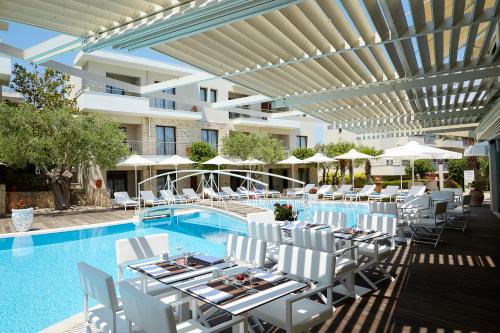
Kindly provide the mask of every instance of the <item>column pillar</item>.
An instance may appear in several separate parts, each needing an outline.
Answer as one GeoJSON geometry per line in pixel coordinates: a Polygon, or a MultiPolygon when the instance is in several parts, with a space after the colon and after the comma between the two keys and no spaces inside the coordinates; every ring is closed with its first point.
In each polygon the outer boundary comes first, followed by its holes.
{"type": "Polygon", "coordinates": [[[500,139],[495,140],[490,140],[489,169],[489,175],[491,203],[491,210],[494,212],[500,212],[500,149],[500,139]]]}

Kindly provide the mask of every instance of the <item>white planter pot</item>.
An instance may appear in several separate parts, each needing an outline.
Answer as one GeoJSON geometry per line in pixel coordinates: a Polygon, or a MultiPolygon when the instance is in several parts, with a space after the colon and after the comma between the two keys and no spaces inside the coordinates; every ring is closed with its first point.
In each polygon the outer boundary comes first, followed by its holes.
{"type": "Polygon", "coordinates": [[[12,209],[12,220],[14,227],[16,231],[21,232],[27,231],[31,229],[33,222],[33,208],[29,208],[25,209],[12,209]]]}

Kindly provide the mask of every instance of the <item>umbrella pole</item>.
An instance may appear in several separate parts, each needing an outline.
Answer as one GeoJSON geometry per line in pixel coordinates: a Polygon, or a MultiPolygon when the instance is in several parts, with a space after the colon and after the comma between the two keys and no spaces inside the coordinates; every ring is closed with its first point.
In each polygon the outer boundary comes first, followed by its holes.
{"type": "MultiPolygon", "coordinates": [[[[138,197],[138,192],[139,194],[138,187],[139,189],[137,178],[137,168],[138,167],[134,166],[135,180],[135,185],[136,183],[135,189],[136,193],[135,191],[135,196],[138,197]]],[[[139,205],[140,207],[140,204],[139,205]]]]}
{"type": "Polygon", "coordinates": [[[415,177],[414,172],[414,160],[409,161],[411,162],[412,176],[412,186],[414,186],[414,175],[415,177]]]}
{"type": "Polygon", "coordinates": [[[320,182],[320,178],[319,165],[319,161],[317,164],[317,175],[318,181],[317,185],[319,188],[320,182]]]}
{"type": "Polygon", "coordinates": [[[352,163],[351,166],[352,174],[350,175],[352,179],[351,179],[352,181],[352,186],[354,191],[354,184],[355,186],[354,177],[354,159],[350,162],[352,163]]]}

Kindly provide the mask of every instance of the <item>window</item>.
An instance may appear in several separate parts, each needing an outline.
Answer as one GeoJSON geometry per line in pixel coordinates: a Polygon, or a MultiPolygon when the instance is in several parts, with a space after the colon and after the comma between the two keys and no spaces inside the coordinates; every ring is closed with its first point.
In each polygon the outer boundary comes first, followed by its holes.
{"type": "MultiPolygon", "coordinates": [[[[171,109],[175,109],[175,101],[166,99],[161,97],[156,96],[158,97],[154,97],[154,108],[171,109]]],[[[169,88],[161,91],[166,94],[175,95],[176,93],[176,89],[174,88],[169,88]]]]}
{"type": "Polygon", "coordinates": [[[201,140],[210,144],[215,149],[217,149],[218,141],[218,132],[219,131],[215,130],[202,129],[201,134],[201,140]]]}
{"type": "Polygon", "coordinates": [[[300,148],[307,148],[307,136],[297,136],[297,147],[300,148]]]}
{"type": "Polygon", "coordinates": [[[207,88],[200,88],[200,100],[204,102],[207,102],[207,88]]]}
{"type": "Polygon", "coordinates": [[[210,89],[210,102],[213,103],[217,102],[217,97],[218,97],[217,95],[218,91],[214,89],[210,89]]]}
{"type": "Polygon", "coordinates": [[[176,140],[176,136],[175,127],[157,126],[156,129],[156,150],[158,155],[172,155],[176,154],[176,146],[175,142],[176,140]]]}

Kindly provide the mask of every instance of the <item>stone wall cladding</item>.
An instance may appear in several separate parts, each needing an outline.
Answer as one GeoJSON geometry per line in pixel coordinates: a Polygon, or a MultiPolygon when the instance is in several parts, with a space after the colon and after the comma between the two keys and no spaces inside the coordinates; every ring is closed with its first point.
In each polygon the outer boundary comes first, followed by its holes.
{"type": "Polygon", "coordinates": [[[36,192],[8,192],[7,199],[8,203],[8,207],[11,208],[15,207],[15,203],[21,199],[26,200],[31,200],[33,207],[40,208],[48,208],[55,209],[55,203],[54,196],[53,192],[49,191],[38,191],[36,192]]]}

